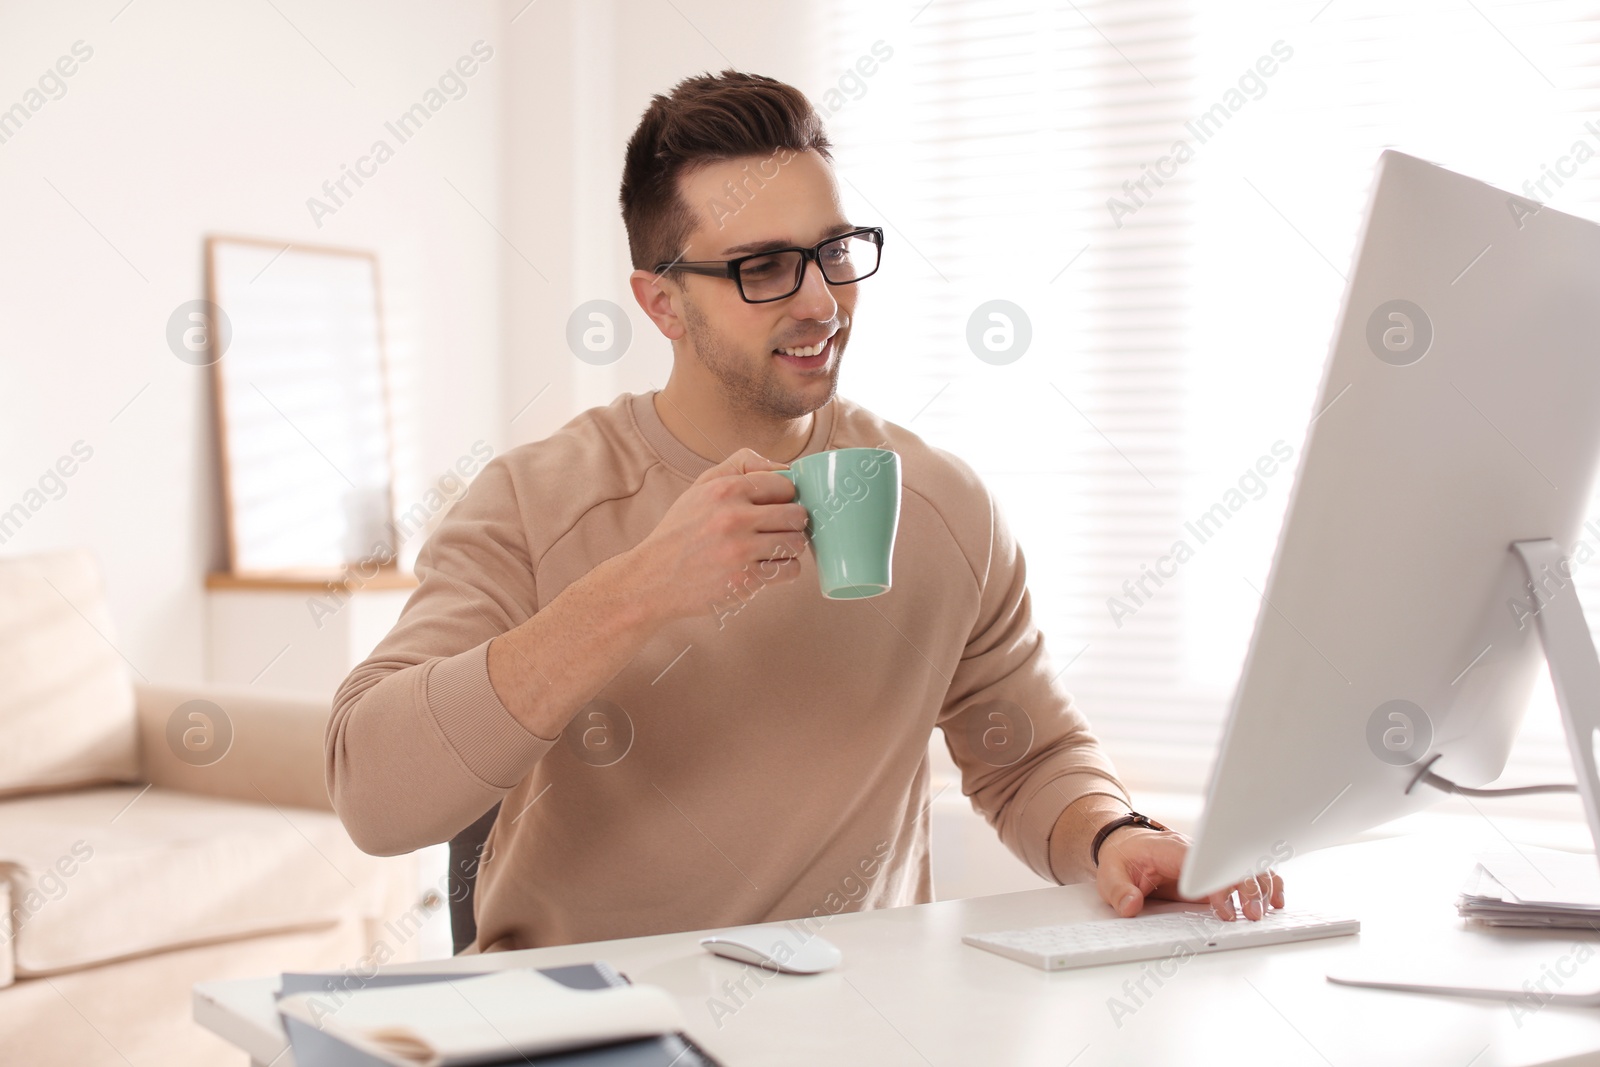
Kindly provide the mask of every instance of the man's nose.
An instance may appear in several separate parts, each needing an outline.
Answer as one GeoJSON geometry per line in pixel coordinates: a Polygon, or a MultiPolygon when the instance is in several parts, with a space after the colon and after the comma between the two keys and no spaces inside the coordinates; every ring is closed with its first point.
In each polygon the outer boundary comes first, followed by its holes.
{"type": "Polygon", "coordinates": [[[826,322],[832,320],[838,309],[838,305],[817,263],[807,263],[801,287],[791,299],[790,313],[796,318],[826,322]]]}

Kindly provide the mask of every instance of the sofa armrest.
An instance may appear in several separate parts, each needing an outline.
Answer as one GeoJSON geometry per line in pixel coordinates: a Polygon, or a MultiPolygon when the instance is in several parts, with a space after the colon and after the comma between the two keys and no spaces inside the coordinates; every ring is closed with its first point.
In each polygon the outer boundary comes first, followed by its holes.
{"type": "Polygon", "coordinates": [[[327,811],[333,810],[325,785],[324,735],[331,712],[331,702],[302,695],[264,692],[245,686],[136,684],[141,779],[160,787],[209,796],[327,811]],[[212,706],[199,705],[175,716],[182,704],[201,700],[212,706]],[[216,744],[228,744],[220,758],[214,758],[216,744]]]}

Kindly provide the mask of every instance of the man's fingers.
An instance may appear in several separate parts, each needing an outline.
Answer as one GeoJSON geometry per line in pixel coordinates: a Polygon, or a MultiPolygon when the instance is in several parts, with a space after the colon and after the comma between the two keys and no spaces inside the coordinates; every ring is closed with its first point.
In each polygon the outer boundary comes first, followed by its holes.
{"type": "Polygon", "coordinates": [[[1246,918],[1252,920],[1259,920],[1265,913],[1265,906],[1261,884],[1257,878],[1252,877],[1240,883],[1235,887],[1239,897],[1241,908],[1246,918]]]}
{"type": "Polygon", "coordinates": [[[1284,908],[1284,879],[1271,869],[1249,876],[1227,889],[1201,897],[1187,897],[1177,894],[1177,882],[1189,842],[1176,833],[1148,834],[1128,830],[1108,838],[1100,853],[1101,864],[1097,881],[1101,897],[1123,918],[1138,914],[1147,896],[1194,901],[1205,900],[1219,920],[1233,922],[1242,917],[1255,922],[1263,919],[1271,908],[1284,908]]]}
{"type": "Polygon", "coordinates": [[[1241,903],[1248,918],[1258,919],[1264,916],[1269,908],[1285,908],[1284,883],[1282,876],[1269,869],[1243,882],[1237,887],[1241,903]]]}
{"type": "Polygon", "coordinates": [[[801,573],[801,564],[799,560],[794,558],[773,558],[759,564],[763,574],[763,579],[768,582],[787,582],[798,578],[801,573]]]}
{"type": "MultiPolygon", "coordinates": [[[[785,504],[793,501],[798,490],[790,479],[774,472],[788,470],[789,464],[770,460],[749,448],[742,448],[700,475],[696,480],[696,485],[722,478],[735,479],[728,484],[727,491],[757,504],[785,504]]],[[[763,519],[767,522],[781,521],[782,525],[762,527],[766,529],[801,529],[804,525],[804,510],[797,505],[793,511],[801,516],[798,526],[792,525],[795,516],[786,509],[782,519],[763,519]]]]}
{"type": "Polygon", "coordinates": [[[754,471],[767,471],[784,467],[788,465],[768,459],[752,449],[746,447],[738,450],[724,460],[722,466],[728,467],[728,473],[748,473],[754,471]]]}
{"type": "Polygon", "coordinates": [[[750,502],[763,505],[790,503],[796,495],[795,485],[788,479],[772,471],[752,471],[737,478],[737,485],[743,494],[750,502]]]}
{"type": "Polygon", "coordinates": [[[768,459],[752,449],[746,447],[738,450],[704,472],[696,479],[697,483],[720,477],[746,474],[752,472],[762,472],[785,468],[787,464],[768,459]]]}
{"type": "Polygon", "coordinates": [[[806,528],[809,514],[802,505],[790,502],[770,502],[757,508],[756,525],[756,532],[801,535],[806,528]]]}
{"type": "Polygon", "coordinates": [[[1131,917],[1141,911],[1144,901],[1144,894],[1131,878],[1124,857],[1110,849],[1112,841],[1108,839],[1100,857],[1100,867],[1096,881],[1097,888],[1104,901],[1111,906],[1120,917],[1131,917]]]}
{"type": "Polygon", "coordinates": [[[753,470],[740,474],[727,475],[729,491],[741,496],[752,503],[761,505],[787,503],[793,501],[797,493],[794,483],[776,472],[780,467],[767,470],[753,470]]]}
{"type": "Polygon", "coordinates": [[[1131,917],[1139,913],[1144,903],[1144,895],[1132,882],[1123,881],[1110,883],[1104,897],[1120,917],[1131,917]]]}
{"type": "Polygon", "coordinates": [[[796,534],[771,533],[762,535],[759,545],[763,561],[794,561],[800,558],[805,543],[803,538],[796,534]]]}

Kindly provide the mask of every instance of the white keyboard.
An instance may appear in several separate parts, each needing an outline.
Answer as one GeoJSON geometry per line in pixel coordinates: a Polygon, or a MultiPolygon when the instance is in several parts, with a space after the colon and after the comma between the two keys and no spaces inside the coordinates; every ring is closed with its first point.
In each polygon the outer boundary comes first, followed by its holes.
{"type": "Polygon", "coordinates": [[[1359,920],[1317,912],[1271,911],[1258,922],[1240,917],[1231,923],[1219,919],[1208,911],[1179,911],[963,936],[963,942],[1048,971],[1165,958],[1359,933],[1359,920]]]}

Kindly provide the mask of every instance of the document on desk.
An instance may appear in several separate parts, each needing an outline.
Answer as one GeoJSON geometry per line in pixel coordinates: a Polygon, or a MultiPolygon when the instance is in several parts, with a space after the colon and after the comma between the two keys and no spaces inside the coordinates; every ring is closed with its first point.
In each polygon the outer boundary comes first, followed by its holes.
{"type": "MultiPolygon", "coordinates": [[[[1484,941],[1455,941],[1453,954],[1419,956],[1407,948],[1393,953],[1379,949],[1343,965],[1326,978],[1335,983],[1389,990],[1505,1000],[1519,1011],[1551,1003],[1600,1008],[1600,956],[1585,937],[1574,940],[1526,939],[1483,932],[1484,941]]],[[[1578,853],[1519,845],[1513,849],[1481,853],[1456,902],[1461,916],[1483,926],[1600,931],[1600,862],[1593,853],[1578,853]]]]}
{"type": "Polygon", "coordinates": [[[1589,929],[1600,927],[1600,863],[1592,853],[1575,853],[1523,845],[1518,849],[1482,853],[1462,890],[1457,909],[1462,916],[1487,925],[1589,929]]]}
{"type": "Polygon", "coordinates": [[[529,968],[344,992],[335,1001],[325,992],[291,994],[278,1000],[278,1011],[393,1067],[458,1067],[498,1063],[627,1041],[675,1034],[685,1027],[677,1002],[660,987],[632,985],[594,990],[573,989],[529,968]]]}

